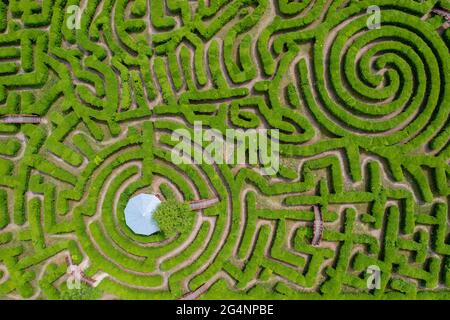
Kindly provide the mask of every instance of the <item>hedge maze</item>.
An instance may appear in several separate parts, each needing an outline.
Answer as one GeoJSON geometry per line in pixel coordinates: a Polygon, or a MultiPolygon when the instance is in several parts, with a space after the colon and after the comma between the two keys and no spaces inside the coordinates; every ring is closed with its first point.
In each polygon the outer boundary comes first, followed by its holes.
{"type": "MultiPolygon", "coordinates": [[[[68,297],[148,299],[450,299],[450,102],[450,29],[445,17],[435,12],[449,12],[450,4],[447,0],[298,0],[197,0],[0,0],[0,115],[31,114],[41,117],[39,123],[0,123],[0,296],[4,299],[67,299],[67,261],[84,266],[84,277],[101,280],[95,289],[83,283],[84,293],[68,297]],[[276,176],[261,175],[257,165],[198,163],[176,165],[171,161],[172,133],[179,128],[192,132],[196,121],[223,134],[226,129],[279,129],[280,166],[276,176]],[[158,233],[147,237],[134,234],[125,224],[124,208],[131,197],[144,191],[183,201],[219,198],[213,206],[197,212],[187,233],[166,237],[158,233]],[[368,7],[376,5],[380,10],[380,28],[368,28],[368,7]],[[373,265],[380,269],[379,287],[370,289],[367,285],[373,265]]],[[[195,143],[195,152],[203,152],[206,143],[195,143]]]]}

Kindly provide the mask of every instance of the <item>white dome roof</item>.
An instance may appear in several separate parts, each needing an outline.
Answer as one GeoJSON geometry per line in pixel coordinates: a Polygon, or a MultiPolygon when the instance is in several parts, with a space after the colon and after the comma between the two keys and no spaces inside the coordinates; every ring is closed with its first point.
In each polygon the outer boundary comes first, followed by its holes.
{"type": "Polygon", "coordinates": [[[153,218],[153,214],[161,202],[155,195],[147,194],[139,194],[129,200],[125,209],[125,221],[127,225],[134,233],[142,235],[150,235],[160,230],[156,222],[153,218]]]}

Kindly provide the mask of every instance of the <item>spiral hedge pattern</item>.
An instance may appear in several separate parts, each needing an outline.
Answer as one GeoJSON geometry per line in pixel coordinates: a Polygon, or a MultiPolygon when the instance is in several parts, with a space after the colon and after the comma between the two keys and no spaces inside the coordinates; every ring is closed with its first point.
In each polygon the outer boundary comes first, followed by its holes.
{"type": "MultiPolygon", "coordinates": [[[[309,1],[261,0],[206,1],[114,0],[0,1],[0,115],[33,114],[40,116],[40,124],[13,124],[0,120],[0,258],[0,299],[67,299],[68,262],[84,266],[84,277],[98,280],[95,288],[98,298],[147,299],[450,299],[450,235],[449,231],[450,159],[450,27],[433,9],[450,10],[448,0],[309,1]],[[171,153],[176,144],[171,135],[179,128],[193,135],[195,122],[224,135],[227,129],[279,129],[280,166],[275,176],[262,175],[263,164],[173,163],[171,153]],[[142,192],[150,192],[184,201],[219,198],[215,205],[198,212],[189,232],[168,239],[159,233],[147,237],[134,234],[125,224],[124,211],[128,199],[142,192]],[[320,244],[312,245],[317,207],[324,222],[320,244]],[[380,268],[380,288],[368,289],[371,267],[380,268]],[[372,28],[367,23],[378,11],[380,27],[372,28]]],[[[195,153],[207,150],[207,143],[195,143],[195,153]]]]}

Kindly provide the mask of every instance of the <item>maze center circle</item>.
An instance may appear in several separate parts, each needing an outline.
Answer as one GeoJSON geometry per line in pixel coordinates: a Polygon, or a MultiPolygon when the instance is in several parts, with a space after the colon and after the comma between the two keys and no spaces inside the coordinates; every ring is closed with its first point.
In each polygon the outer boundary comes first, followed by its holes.
{"type": "MultiPolygon", "coordinates": [[[[102,266],[102,271],[108,274],[109,278],[119,284],[134,287],[138,287],[144,290],[164,290],[167,286],[159,273],[163,271],[169,274],[177,272],[181,265],[186,263],[182,253],[186,250],[192,251],[195,256],[201,256],[205,253],[205,244],[215,234],[212,230],[205,236],[205,229],[214,226],[214,220],[204,216],[203,211],[196,213],[196,218],[188,228],[188,232],[167,238],[161,233],[145,236],[134,233],[125,223],[124,208],[129,200],[134,198],[144,190],[153,190],[157,194],[163,194],[167,197],[179,197],[181,201],[194,200],[205,196],[209,192],[214,195],[217,191],[209,189],[205,181],[198,178],[203,174],[201,166],[187,165],[176,168],[166,161],[168,151],[154,152],[158,155],[156,160],[150,164],[151,168],[146,168],[145,158],[152,150],[141,149],[137,152],[125,151],[104,160],[109,165],[100,165],[98,172],[93,173],[94,180],[101,188],[91,187],[87,199],[92,199],[91,204],[88,200],[79,210],[75,208],[78,223],[77,234],[81,245],[91,261],[95,261],[102,266]],[[149,179],[143,172],[151,169],[153,176],[149,179]],[[159,181],[159,185],[154,186],[154,180],[159,181]]],[[[180,289],[186,290],[184,283],[180,283],[180,289]]],[[[192,276],[198,270],[194,269],[188,276],[192,276]]],[[[215,230],[216,234],[224,230],[215,230]]]]}
{"type": "Polygon", "coordinates": [[[239,1],[75,0],[41,1],[0,1],[0,230],[0,299],[450,299],[449,197],[450,193],[450,4],[449,0],[305,1],[253,0],[239,1]],[[173,204],[161,229],[148,235],[133,231],[127,219],[127,205],[141,194],[156,195],[162,204],[173,204]]]}

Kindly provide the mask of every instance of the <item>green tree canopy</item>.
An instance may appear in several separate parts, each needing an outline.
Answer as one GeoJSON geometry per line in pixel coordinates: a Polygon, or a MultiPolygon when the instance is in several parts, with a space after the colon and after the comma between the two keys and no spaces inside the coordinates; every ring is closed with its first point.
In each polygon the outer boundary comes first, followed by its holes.
{"type": "Polygon", "coordinates": [[[193,220],[195,216],[195,214],[190,208],[189,204],[184,202],[180,202],[174,199],[170,199],[161,203],[155,212],[153,216],[163,234],[168,237],[173,236],[179,233],[183,233],[187,231],[193,220]]]}
{"type": "Polygon", "coordinates": [[[102,292],[97,288],[91,287],[85,284],[86,283],[81,283],[81,285],[79,289],[75,289],[69,290],[71,289],[66,288],[62,290],[60,299],[63,300],[94,300],[98,299],[102,296],[102,292]]]}

